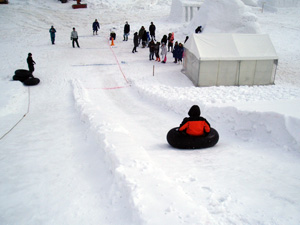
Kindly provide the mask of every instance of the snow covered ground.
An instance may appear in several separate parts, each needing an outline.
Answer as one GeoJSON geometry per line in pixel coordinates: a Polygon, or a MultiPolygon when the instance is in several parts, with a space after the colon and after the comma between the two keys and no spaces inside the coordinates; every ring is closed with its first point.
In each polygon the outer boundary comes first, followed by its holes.
{"type": "Polygon", "coordinates": [[[0,224],[120,224],[124,225],[157,224],[284,224],[296,225],[300,223],[300,134],[300,41],[299,8],[280,8],[275,12],[262,11],[255,7],[251,9],[257,17],[261,32],[269,34],[279,56],[279,64],[274,85],[268,86],[218,87],[196,88],[181,71],[182,66],[174,64],[170,52],[166,65],[148,60],[148,49],[138,48],[138,53],[132,54],[132,34],[142,26],[149,27],[151,20],[157,26],[157,39],[170,32],[175,32],[175,40],[183,42],[187,33],[182,32],[189,25],[174,23],[169,17],[171,1],[152,0],[147,1],[131,0],[116,1],[86,0],[89,8],[76,10],[71,9],[72,1],[62,5],[58,0],[10,0],[10,4],[0,6],[0,50],[1,67],[0,78],[0,224]],[[172,128],[178,126],[193,104],[199,104],[203,115],[220,134],[219,144],[210,149],[187,151],[173,149],[166,143],[166,134],[172,128]],[[38,86],[26,87],[19,81],[10,81],[16,69],[27,69],[26,58],[30,51],[36,63],[34,75],[42,81],[38,86]],[[72,27],[78,29],[80,48],[72,48],[70,38],[72,27]],[[128,42],[122,42],[122,31],[126,20],[131,26],[131,34],[128,42]],[[102,26],[98,36],[92,36],[92,23],[96,18],[102,26]],[[116,30],[117,36],[114,48],[109,45],[108,36],[111,29],[116,30]],[[56,29],[56,45],[51,45],[49,31],[52,24],[56,29]]]}

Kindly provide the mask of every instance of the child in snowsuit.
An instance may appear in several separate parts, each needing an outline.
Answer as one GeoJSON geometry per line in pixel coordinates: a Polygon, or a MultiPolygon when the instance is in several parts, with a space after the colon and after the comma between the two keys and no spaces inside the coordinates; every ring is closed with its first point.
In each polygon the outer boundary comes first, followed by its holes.
{"type": "Polygon", "coordinates": [[[110,40],[114,39],[115,41],[116,39],[116,33],[113,31],[111,31],[110,36],[110,40]]]}
{"type": "Polygon", "coordinates": [[[185,131],[186,133],[187,134],[193,136],[201,136],[206,134],[210,132],[210,125],[206,119],[202,117],[200,117],[201,112],[199,106],[197,105],[193,105],[190,109],[188,113],[189,117],[184,118],[184,119],[180,125],[179,130],[180,131],[185,131]]]}
{"type": "Polygon", "coordinates": [[[167,54],[167,48],[165,43],[162,43],[161,48],[162,62],[162,63],[166,63],[167,57],[166,58],[167,54]]]}

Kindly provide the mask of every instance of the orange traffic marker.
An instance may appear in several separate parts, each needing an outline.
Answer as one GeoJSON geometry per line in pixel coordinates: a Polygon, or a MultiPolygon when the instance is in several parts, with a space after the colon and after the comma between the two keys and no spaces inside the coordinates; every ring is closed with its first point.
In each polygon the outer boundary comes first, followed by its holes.
{"type": "Polygon", "coordinates": [[[114,46],[114,38],[111,38],[111,46],[114,46]]]}

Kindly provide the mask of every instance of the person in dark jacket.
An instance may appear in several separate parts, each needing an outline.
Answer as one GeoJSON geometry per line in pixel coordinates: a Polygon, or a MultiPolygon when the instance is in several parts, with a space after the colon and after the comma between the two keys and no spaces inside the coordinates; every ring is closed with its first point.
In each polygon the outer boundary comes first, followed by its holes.
{"type": "Polygon", "coordinates": [[[161,43],[165,43],[163,44],[167,45],[167,41],[168,39],[167,35],[164,35],[162,39],[161,38],[161,43]]]}
{"type": "Polygon", "coordinates": [[[145,26],[142,26],[139,31],[138,36],[138,40],[140,45],[142,39],[143,39],[144,34],[146,31],[144,27],[145,26]]]}
{"type": "Polygon", "coordinates": [[[142,48],[145,48],[147,46],[148,40],[148,35],[146,30],[145,30],[142,37],[142,48]]]}
{"type": "Polygon", "coordinates": [[[201,33],[202,31],[202,26],[198,26],[195,31],[195,33],[201,33]]]}
{"type": "Polygon", "coordinates": [[[190,36],[186,36],[184,43],[184,44],[188,41],[189,37],[190,36]]]}
{"type": "Polygon", "coordinates": [[[56,30],[52,25],[49,31],[52,44],[55,44],[55,36],[56,30]]]}
{"type": "Polygon", "coordinates": [[[156,41],[155,38],[155,33],[156,27],[153,23],[152,21],[149,27],[150,37],[150,38],[154,40],[155,41],[156,41]]]}
{"type": "Polygon", "coordinates": [[[132,51],[132,53],[137,52],[136,48],[137,48],[139,44],[139,39],[137,31],[136,33],[135,31],[133,40],[134,46],[134,47],[132,51]]]}
{"type": "Polygon", "coordinates": [[[160,62],[160,57],[159,53],[160,49],[160,42],[158,42],[155,44],[154,51],[156,57],[156,61],[160,62]]]}
{"type": "Polygon", "coordinates": [[[210,125],[206,119],[202,117],[200,117],[201,112],[199,106],[197,105],[193,105],[190,109],[188,113],[189,117],[184,118],[184,119],[180,125],[179,130],[180,131],[185,131],[186,133],[187,134],[193,136],[201,136],[206,134],[210,132],[210,125]]]}
{"type": "Polygon", "coordinates": [[[97,35],[98,29],[100,29],[100,26],[98,21],[97,20],[96,18],[92,25],[93,31],[93,35],[97,34],[95,35],[97,35]]]}
{"type": "Polygon", "coordinates": [[[179,43],[178,56],[178,62],[181,63],[182,63],[182,60],[184,52],[184,48],[182,43],[179,43]]]}
{"type": "Polygon", "coordinates": [[[148,45],[150,53],[149,56],[149,60],[151,60],[149,61],[154,60],[155,49],[155,45],[154,40],[151,40],[148,45]]]}
{"type": "Polygon", "coordinates": [[[130,32],[130,26],[126,20],[126,22],[124,26],[124,37],[123,41],[128,41],[128,37],[130,32]]]}
{"type": "Polygon", "coordinates": [[[174,62],[174,63],[178,63],[177,62],[179,55],[179,46],[177,41],[176,41],[174,46],[173,53],[173,58],[175,59],[174,62]]]}
{"type": "Polygon", "coordinates": [[[34,69],[34,65],[36,64],[32,57],[32,54],[30,53],[28,53],[27,61],[28,67],[30,72],[33,73],[34,69]]]}

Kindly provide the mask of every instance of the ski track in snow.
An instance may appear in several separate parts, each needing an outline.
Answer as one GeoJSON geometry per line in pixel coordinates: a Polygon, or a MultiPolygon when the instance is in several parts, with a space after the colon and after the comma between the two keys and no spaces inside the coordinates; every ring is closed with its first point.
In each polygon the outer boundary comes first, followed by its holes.
{"type": "MultiPolygon", "coordinates": [[[[116,46],[111,48],[107,39],[110,27],[108,18],[104,23],[99,36],[92,36],[90,28],[94,14],[84,21],[85,11],[79,12],[80,18],[64,4],[63,13],[53,11],[54,2],[36,7],[32,0],[27,9],[12,1],[10,13],[19,12],[11,17],[0,17],[7,31],[0,34],[2,41],[0,46],[3,50],[1,57],[5,74],[1,76],[1,86],[5,87],[1,101],[1,132],[5,131],[26,112],[29,90],[20,83],[9,81],[16,66],[22,65],[26,68],[25,57],[30,49],[37,64],[35,74],[42,81],[38,86],[30,87],[30,114],[1,142],[0,224],[87,224],[127,224],[176,224],[296,224],[300,222],[298,212],[300,199],[299,190],[299,119],[272,112],[243,111],[231,106],[218,107],[218,99],[224,103],[237,102],[234,98],[229,100],[221,97],[227,91],[236,91],[236,96],[243,91],[250,94],[261,89],[215,87],[204,89],[209,93],[201,99],[189,80],[180,73],[179,65],[170,64],[164,65],[147,61],[148,49],[138,49],[138,54],[132,54],[132,35],[129,42],[121,42],[121,35],[117,35],[116,46]],[[182,151],[171,148],[166,141],[166,135],[169,129],[178,126],[192,104],[199,104],[203,114],[220,133],[220,141],[214,148],[194,151],[182,151]],[[78,26],[80,49],[72,49],[69,37],[72,26],[78,26]],[[58,30],[55,47],[50,45],[48,28],[53,20],[58,30]],[[68,20],[64,19],[66,12],[70,13],[68,20]],[[11,43],[10,32],[15,41],[11,43]],[[118,61],[124,74],[119,70],[118,61]],[[182,81],[179,86],[175,81],[182,81]]],[[[285,80],[279,74],[279,89],[268,87],[268,93],[276,100],[283,100],[294,94],[297,100],[300,95],[297,81],[292,88],[286,84],[293,81],[295,68],[293,64],[285,80]]],[[[123,27],[123,15],[115,18],[117,30],[123,27]]]]}

